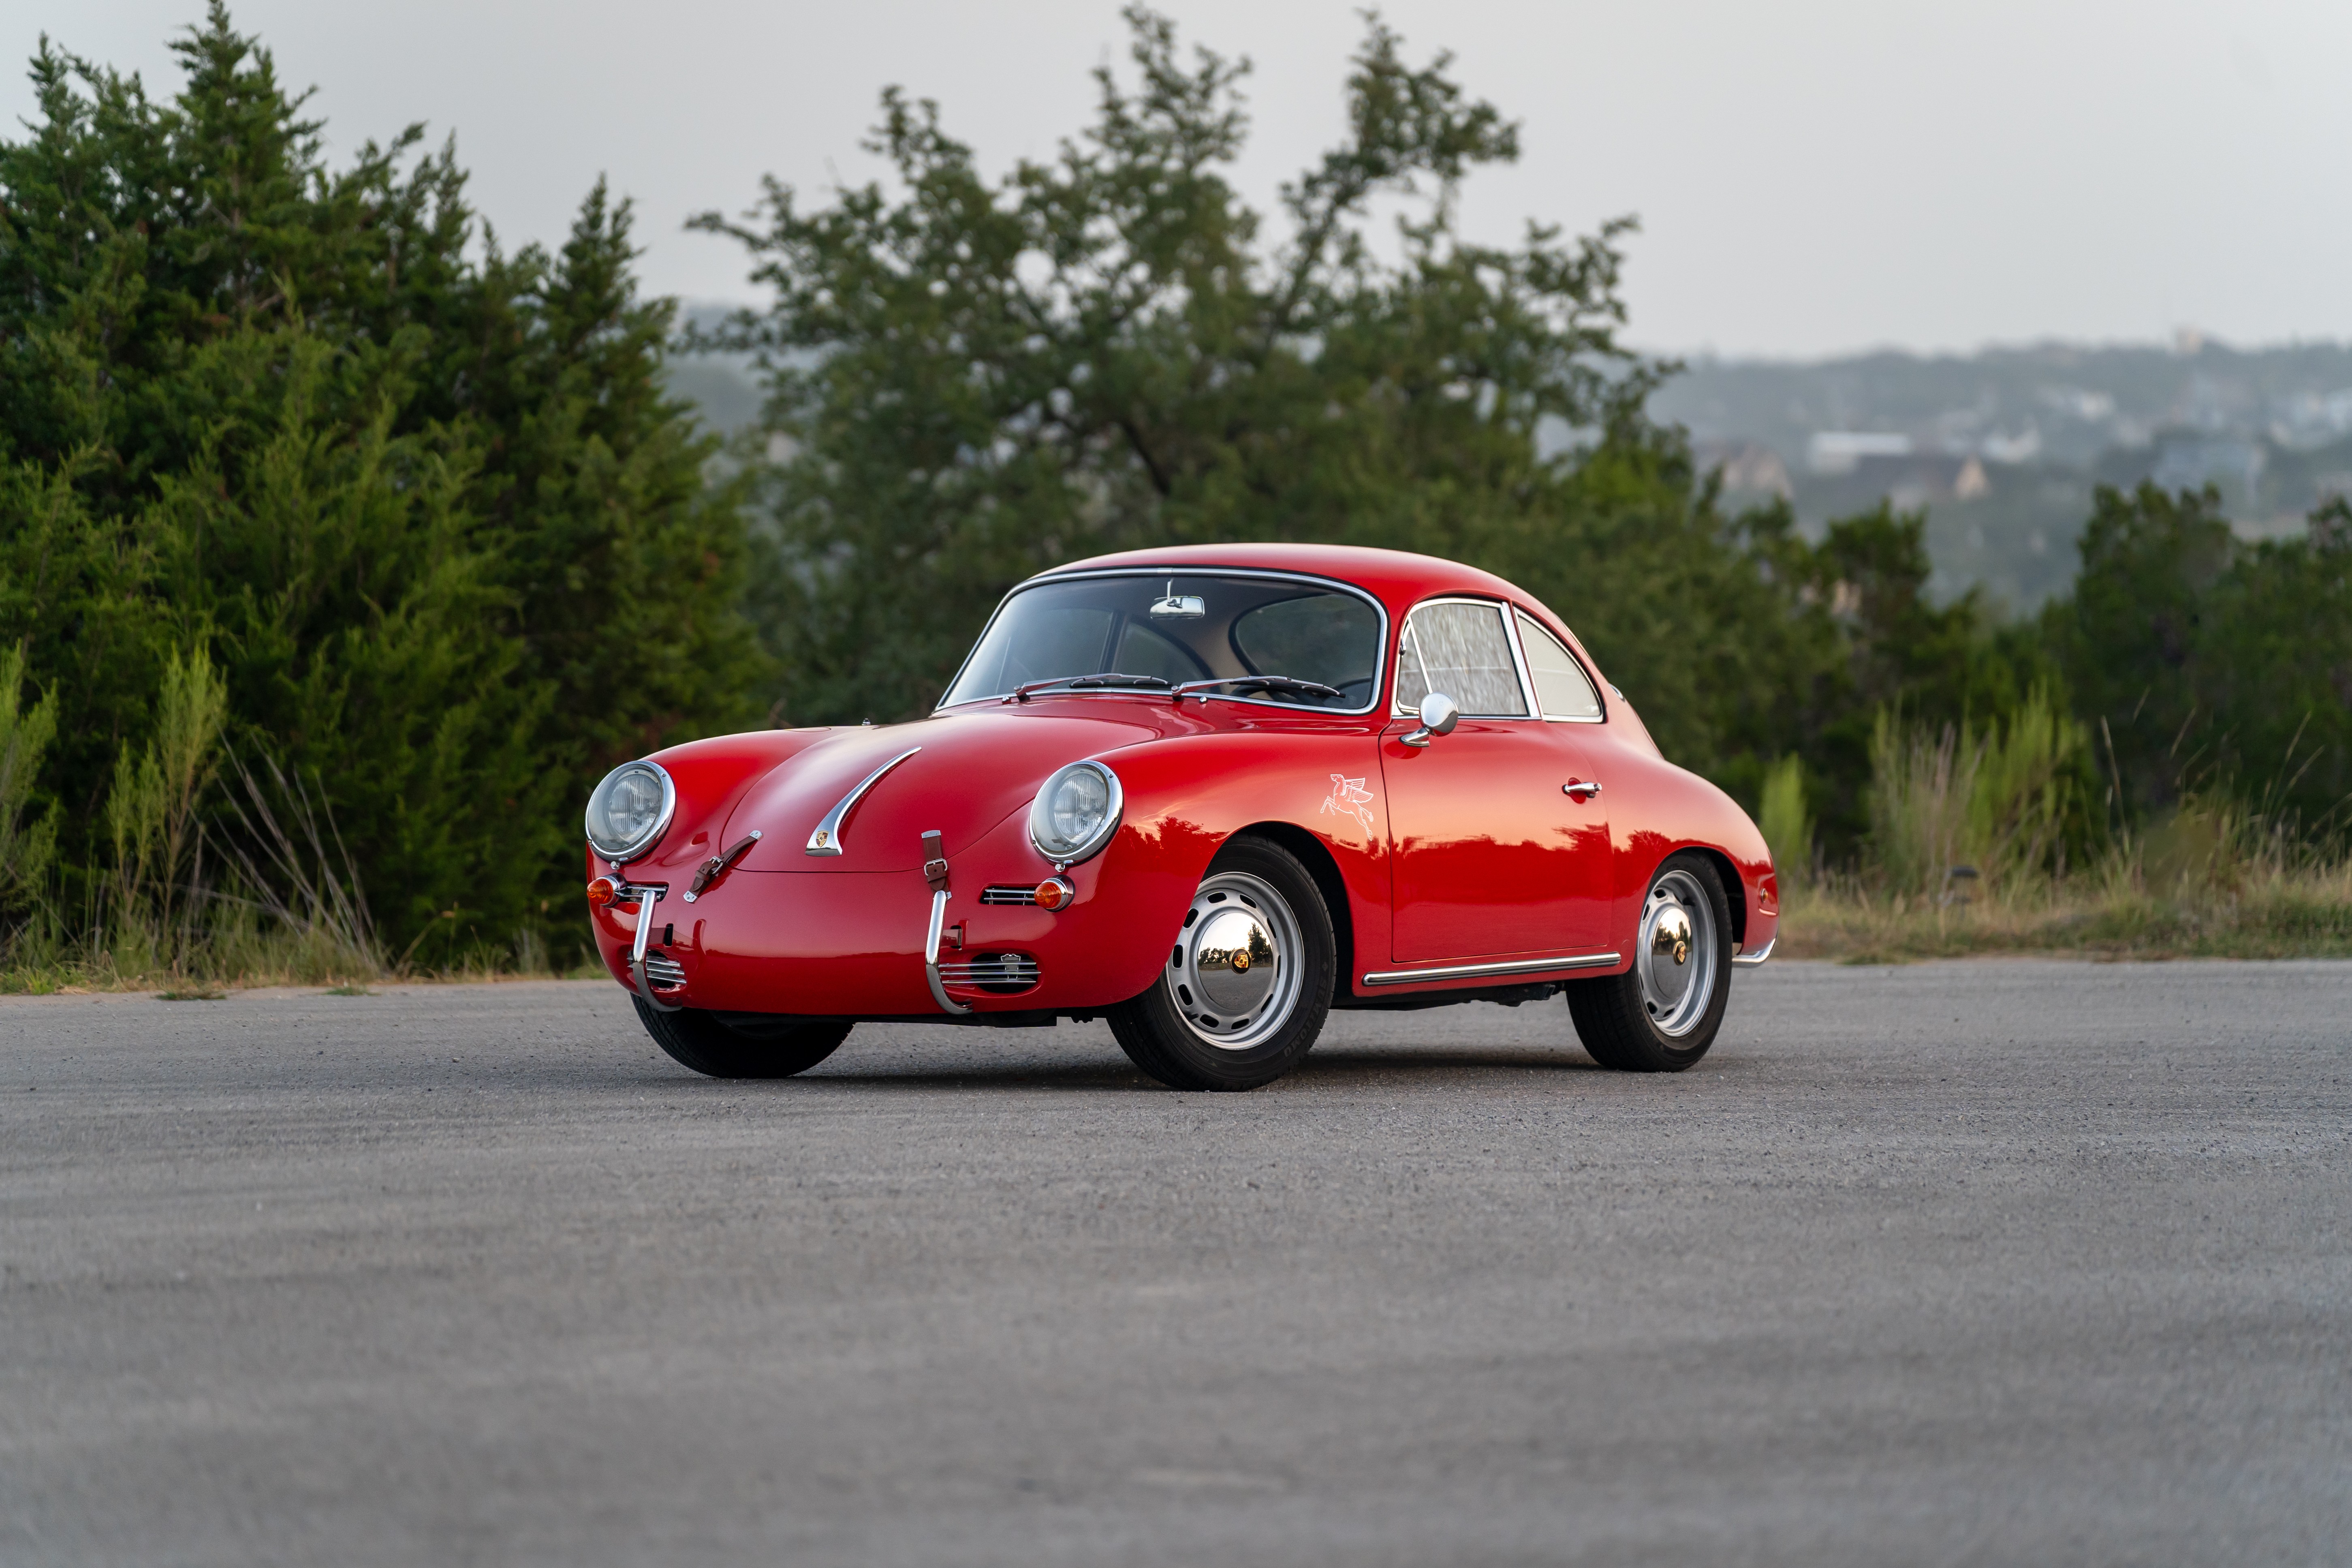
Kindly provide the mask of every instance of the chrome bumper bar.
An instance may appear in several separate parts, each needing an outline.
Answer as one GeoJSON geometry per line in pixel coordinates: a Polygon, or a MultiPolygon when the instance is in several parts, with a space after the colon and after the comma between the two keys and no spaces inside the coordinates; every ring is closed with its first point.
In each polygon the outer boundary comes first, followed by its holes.
{"type": "Polygon", "coordinates": [[[1767,942],[1763,948],[1752,953],[1740,953],[1734,956],[1731,961],[1734,965],[1749,967],[1760,965],[1769,960],[1777,943],[1778,932],[1776,928],[1772,940],[1767,942]]]}

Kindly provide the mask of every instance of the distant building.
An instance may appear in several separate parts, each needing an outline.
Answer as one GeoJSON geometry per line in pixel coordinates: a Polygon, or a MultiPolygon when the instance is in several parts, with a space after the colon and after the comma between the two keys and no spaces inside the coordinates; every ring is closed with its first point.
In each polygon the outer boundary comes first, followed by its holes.
{"type": "Polygon", "coordinates": [[[1913,454],[1915,444],[1910,437],[1900,433],[1832,430],[1813,432],[1808,444],[1807,463],[1813,473],[1830,475],[1853,473],[1865,458],[1903,458],[1913,454]]]}
{"type": "Polygon", "coordinates": [[[2149,478],[2154,484],[2168,491],[2196,490],[2209,484],[2237,487],[2242,497],[2251,497],[2259,486],[2265,456],[2259,441],[2235,435],[2175,436],[2164,439],[2149,478]]]}

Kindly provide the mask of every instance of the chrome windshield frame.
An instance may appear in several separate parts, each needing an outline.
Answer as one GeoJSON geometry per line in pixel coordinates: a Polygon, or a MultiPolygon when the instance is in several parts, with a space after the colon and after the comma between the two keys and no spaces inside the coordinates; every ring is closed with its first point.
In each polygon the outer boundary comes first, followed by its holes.
{"type": "MultiPolygon", "coordinates": [[[[1373,669],[1372,689],[1365,705],[1349,710],[1261,697],[1216,695],[1216,700],[1270,707],[1292,712],[1362,718],[1376,713],[1391,682],[1391,620],[1385,604],[1374,594],[1348,581],[1303,572],[1261,568],[1186,565],[1145,565],[1043,573],[1014,586],[998,605],[946,688],[952,693],[1007,606],[1023,592],[1054,584],[1110,578],[1213,577],[1289,582],[1351,595],[1372,607],[1378,619],[1378,651],[1373,669]]],[[[1086,689],[1067,695],[1138,697],[1166,701],[1167,691],[1141,688],[1086,689]]],[[[1002,700],[1005,692],[964,698],[952,705],[953,709],[1002,700]]],[[[933,709],[934,715],[951,710],[944,701],[933,709]]],[[[1038,696],[1062,696],[1064,692],[1040,692],[1038,696]]]]}

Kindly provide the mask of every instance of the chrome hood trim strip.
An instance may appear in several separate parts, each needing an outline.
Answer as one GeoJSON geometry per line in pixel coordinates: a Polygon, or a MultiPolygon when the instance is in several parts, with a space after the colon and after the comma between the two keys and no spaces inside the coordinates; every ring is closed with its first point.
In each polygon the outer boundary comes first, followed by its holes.
{"type": "Polygon", "coordinates": [[[813,832],[803,851],[810,856],[837,856],[842,853],[841,834],[843,820],[866,793],[887,773],[923,749],[918,746],[900,753],[869,773],[832,807],[813,832]]]}

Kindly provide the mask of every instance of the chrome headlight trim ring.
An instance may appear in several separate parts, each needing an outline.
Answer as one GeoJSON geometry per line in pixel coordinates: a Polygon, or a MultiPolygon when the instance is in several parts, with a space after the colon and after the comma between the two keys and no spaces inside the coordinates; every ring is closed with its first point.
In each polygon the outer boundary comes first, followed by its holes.
{"type": "Polygon", "coordinates": [[[615,867],[644,855],[657,844],[671,824],[677,809],[677,791],[672,778],[661,765],[646,759],[625,763],[611,771],[596,786],[583,813],[583,824],[591,847],[615,867]],[[658,781],[661,801],[653,823],[635,838],[616,845],[599,838],[595,826],[595,809],[598,802],[623,775],[635,772],[648,772],[658,781]]]}
{"type": "Polygon", "coordinates": [[[1074,763],[1057,770],[1044,782],[1032,804],[1028,827],[1030,841],[1038,853],[1059,868],[1082,862],[1101,851],[1116,833],[1123,817],[1123,789],[1118,775],[1103,763],[1088,759],[1074,763]],[[1102,819],[1084,840],[1072,847],[1051,837],[1048,816],[1054,796],[1065,780],[1076,772],[1091,773],[1103,780],[1108,798],[1102,819]]]}

